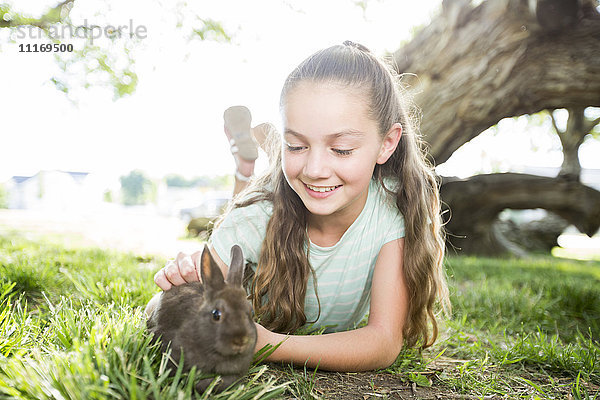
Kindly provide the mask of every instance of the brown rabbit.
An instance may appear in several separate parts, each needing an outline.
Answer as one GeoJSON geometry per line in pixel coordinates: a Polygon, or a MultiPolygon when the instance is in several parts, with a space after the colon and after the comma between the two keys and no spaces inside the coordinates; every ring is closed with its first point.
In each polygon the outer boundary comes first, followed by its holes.
{"type": "MultiPolygon", "coordinates": [[[[184,371],[189,371],[194,365],[203,373],[222,375],[222,382],[215,390],[221,391],[246,374],[252,361],[257,335],[252,316],[252,310],[242,286],[244,260],[241,248],[235,244],[231,250],[231,263],[226,282],[221,271],[205,245],[201,258],[201,282],[187,283],[157,294],[158,298],[151,301],[146,311],[148,315],[147,328],[157,337],[161,337],[163,352],[171,342],[171,357],[178,363],[183,350],[184,371]],[[152,309],[151,304],[156,304],[152,309]]],[[[199,392],[204,392],[213,379],[209,378],[200,381],[196,387],[199,392]]]]}

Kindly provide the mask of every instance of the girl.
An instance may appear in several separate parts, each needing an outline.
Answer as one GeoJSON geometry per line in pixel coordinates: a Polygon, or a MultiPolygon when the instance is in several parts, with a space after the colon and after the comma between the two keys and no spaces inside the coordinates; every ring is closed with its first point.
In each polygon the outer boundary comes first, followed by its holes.
{"type": "MultiPolygon", "coordinates": [[[[249,288],[250,297],[259,322],[257,350],[268,344],[284,343],[267,359],[340,371],[361,371],[387,367],[393,363],[404,344],[424,348],[434,343],[438,332],[434,308],[438,299],[445,310],[449,307],[447,288],[442,267],[444,245],[440,217],[440,201],[435,176],[427,163],[420,138],[404,103],[392,70],[361,45],[347,42],[315,53],[299,65],[287,78],[279,100],[284,130],[269,171],[254,181],[238,196],[211,236],[210,249],[226,276],[230,247],[239,243],[248,261],[255,265],[249,288]],[[323,335],[286,335],[303,327],[322,328],[323,335]],[[366,325],[360,323],[368,312],[366,325]]],[[[199,252],[189,256],[181,254],[156,274],[155,282],[164,290],[187,281],[198,280],[199,252]]]]}

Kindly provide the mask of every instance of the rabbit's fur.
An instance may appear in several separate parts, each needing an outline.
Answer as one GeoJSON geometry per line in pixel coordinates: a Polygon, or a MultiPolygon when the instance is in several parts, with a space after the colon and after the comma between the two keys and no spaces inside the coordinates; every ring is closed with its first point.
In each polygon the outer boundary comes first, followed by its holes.
{"type": "MultiPolygon", "coordinates": [[[[222,383],[215,389],[222,390],[246,374],[252,361],[257,335],[252,316],[252,309],[242,285],[244,261],[241,248],[235,244],[231,249],[232,259],[226,283],[221,271],[205,245],[201,258],[201,274],[202,282],[187,283],[157,294],[158,299],[150,302],[146,311],[148,315],[147,326],[156,338],[161,337],[163,352],[171,342],[171,356],[177,364],[183,350],[184,371],[188,371],[194,366],[204,373],[221,375],[222,383]]],[[[202,393],[211,382],[211,378],[200,381],[196,388],[202,393]]]]}

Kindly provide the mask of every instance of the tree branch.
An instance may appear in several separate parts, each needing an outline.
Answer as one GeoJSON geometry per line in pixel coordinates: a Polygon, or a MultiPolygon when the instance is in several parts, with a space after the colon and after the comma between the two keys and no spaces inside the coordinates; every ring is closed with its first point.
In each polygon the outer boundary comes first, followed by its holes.
{"type": "Polygon", "coordinates": [[[561,133],[563,133],[558,127],[556,121],[556,120],[553,114],[554,110],[550,111],[549,110],[549,114],[551,118],[552,124],[557,134],[560,136],[561,133]]]}
{"type": "Polygon", "coordinates": [[[457,24],[442,12],[405,46],[392,55],[399,73],[415,74],[418,78],[412,88],[416,102],[422,111],[421,131],[437,164],[443,163],[461,146],[503,118],[535,113],[545,109],[567,108],[577,106],[600,106],[600,24],[597,19],[598,12],[584,16],[570,29],[551,34],[541,28],[523,0],[487,0],[475,7],[469,4],[463,6],[461,23],[457,24]]]}
{"type": "MultiPolygon", "coordinates": [[[[71,5],[73,4],[75,0],[65,0],[49,10],[38,19],[17,15],[17,18],[6,21],[2,18],[0,18],[0,28],[7,28],[27,25],[28,26],[35,26],[43,30],[47,30],[49,25],[60,23],[64,21],[69,15],[71,5]],[[65,15],[63,15],[63,8],[67,7],[67,11],[65,15]]],[[[0,9],[1,17],[8,13],[11,9],[0,9]]]]}
{"type": "Polygon", "coordinates": [[[595,127],[596,125],[600,124],[600,117],[597,118],[593,120],[585,120],[584,123],[584,128],[586,133],[590,133],[595,127]]]}
{"type": "Polygon", "coordinates": [[[492,229],[493,225],[501,211],[505,209],[530,209],[541,208],[552,212],[575,226],[582,232],[590,236],[597,232],[600,226],[600,192],[577,181],[561,178],[551,178],[525,174],[505,173],[501,174],[485,174],[463,179],[444,177],[441,188],[441,197],[451,211],[451,217],[446,226],[450,237],[466,237],[467,240],[449,239],[467,251],[484,252],[486,246],[493,250],[506,247],[499,243],[492,229]]]}

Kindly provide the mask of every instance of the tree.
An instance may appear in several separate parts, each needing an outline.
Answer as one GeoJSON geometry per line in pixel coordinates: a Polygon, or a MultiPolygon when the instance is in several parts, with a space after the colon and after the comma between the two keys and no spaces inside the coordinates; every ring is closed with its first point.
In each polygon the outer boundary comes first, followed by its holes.
{"type": "MultiPolygon", "coordinates": [[[[0,4],[0,29],[11,30],[13,40],[33,35],[36,38],[43,38],[52,43],[60,44],[63,39],[75,38],[84,40],[83,47],[72,52],[55,53],[56,62],[61,72],[48,78],[58,90],[68,94],[73,87],[88,88],[99,86],[112,88],[115,100],[130,94],[136,90],[138,81],[135,65],[136,53],[143,44],[145,36],[145,27],[137,26],[132,30],[122,32],[120,27],[113,27],[101,17],[110,9],[110,1],[105,0],[104,4],[100,3],[96,13],[89,16],[90,22],[86,19],[84,24],[74,24],[71,16],[80,4],[87,5],[77,0],[58,1],[38,18],[28,15],[6,4],[0,4]],[[103,45],[98,45],[98,40],[109,41],[103,45]]],[[[196,15],[184,1],[163,6],[164,13],[175,13],[179,31],[186,41],[198,40],[229,41],[232,39],[219,21],[196,15]]]]}
{"type": "Polygon", "coordinates": [[[122,203],[126,205],[141,205],[153,200],[156,194],[156,188],[152,181],[141,171],[137,170],[133,170],[128,175],[120,177],[122,193],[122,203]]]}
{"type": "MultiPolygon", "coordinates": [[[[568,0],[486,0],[475,6],[468,0],[444,0],[441,13],[426,27],[417,33],[412,40],[392,55],[399,72],[419,77],[405,79],[422,111],[421,131],[430,146],[430,151],[437,164],[443,163],[461,146],[504,118],[559,108],[578,109],[600,105],[600,19],[595,0],[572,1],[568,0]]],[[[451,239],[459,246],[479,253],[498,254],[508,250],[499,236],[493,233],[493,224],[499,212],[506,208],[549,208],[556,212],[590,236],[600,228],[600,214],[581,212],[578,203],[600,210],[600,193],[577,182],[564,183],[564,177],[546,178],[516,174],[491,175],[462,179],[445,178],[442,183],[442,198],[452,211],[452,217],[447,225],[451,239]],[[573,202],[573,192],[581,196],[573,202]]]]}
{"type": "Polygon", "coordinates": [[[4,208],[8,208],[8,193],[4,185],[2,184],[0,184],[0,209],[4,208]]]}
{"type": "Polygon", "coordinates": [[[193,187],[195,182],[193,181],[195,180],[189,180],[182,176],[175,174],[170,174],[165,177],[166,185],[169,187],[179,187],[183,188],[188,187],[193,187]]]}
{"type": "Polygon", "coordinates": [[[559,128],[553,112],[549,113],[555,131],[558,135],[561,141],[564,158],[561,168],[560,175],[574,180],[579,181],[581,172],[581,166],[579,162],[578,152],[579,148],[587,135],[593,135],[594,129],[600,122],[600,118],[592,119],[585,118],[585,107],[579,107],[573,107],[568,109],[568,119],[566,129],[562,130],[559,128]]]}

